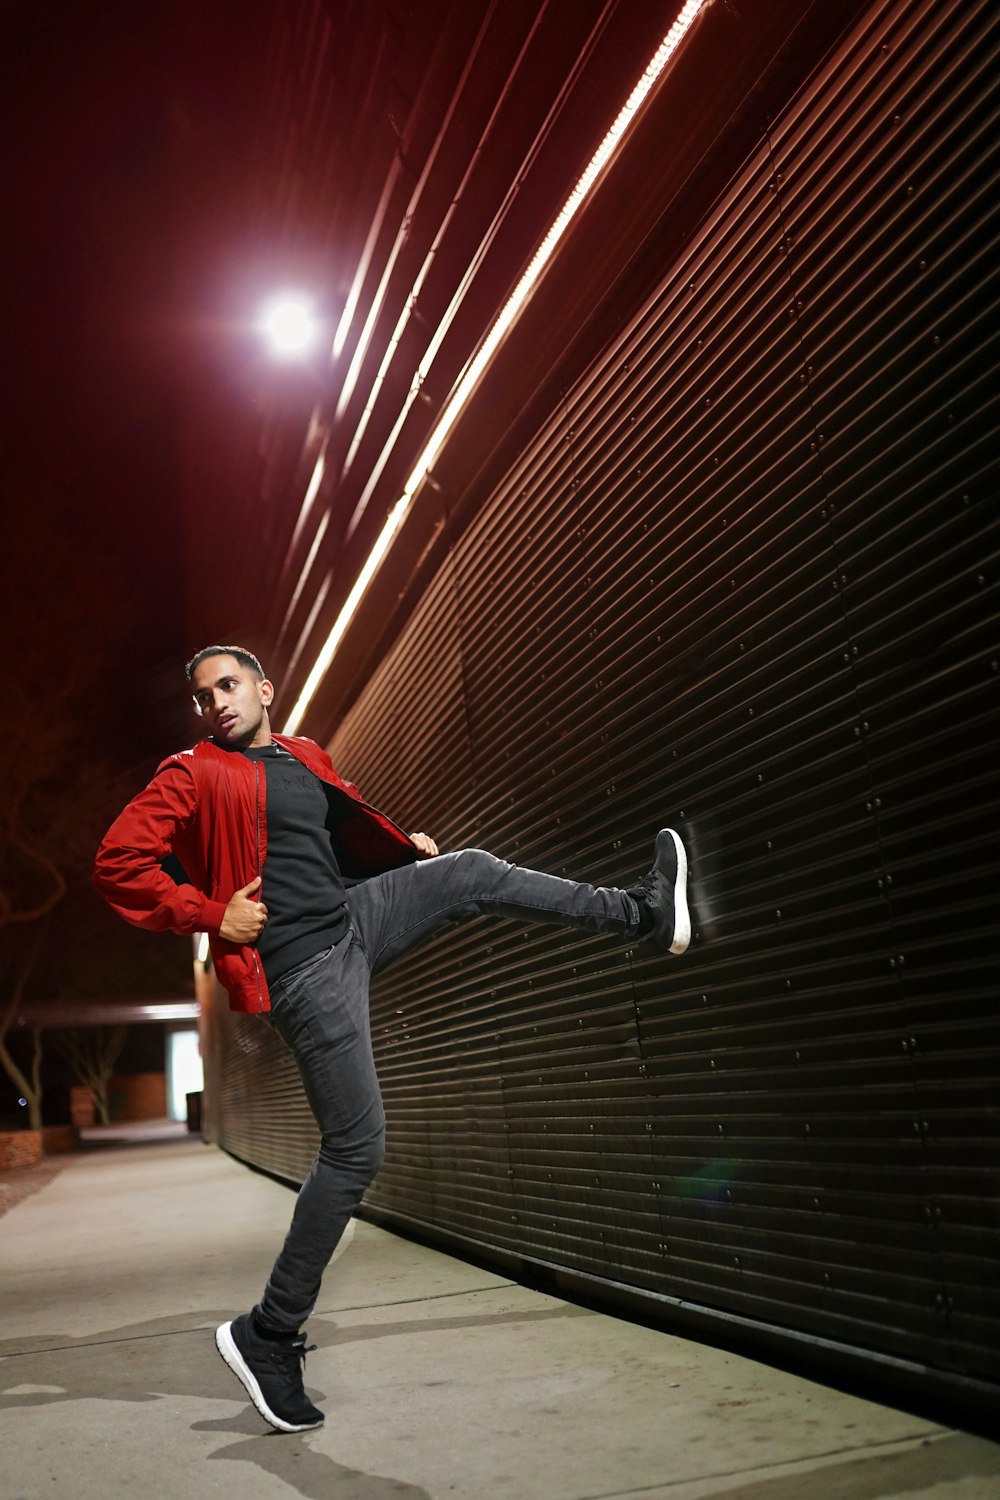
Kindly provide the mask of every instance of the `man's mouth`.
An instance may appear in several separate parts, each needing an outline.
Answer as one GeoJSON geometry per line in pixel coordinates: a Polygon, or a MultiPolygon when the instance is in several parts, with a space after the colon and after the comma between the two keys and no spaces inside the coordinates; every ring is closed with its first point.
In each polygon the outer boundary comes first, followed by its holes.
{"type": "Polygon", "coordinates": [[[216,731],[224,733],[236,722],[236,715],[221,715],[216,722],[216,731]]]}

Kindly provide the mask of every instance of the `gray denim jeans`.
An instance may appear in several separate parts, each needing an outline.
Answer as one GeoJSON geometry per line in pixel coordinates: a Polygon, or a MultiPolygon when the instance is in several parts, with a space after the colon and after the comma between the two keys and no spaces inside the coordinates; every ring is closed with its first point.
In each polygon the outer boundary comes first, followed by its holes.
{"type": "Polygon", "coordinates": [[[296,1058],[307,1097],[322,1134],[319,1152],[299,1192],[289,1232],[269,1279],[257,1313],[266,1328],[297,1331],[314,1309],[324,1272],[345,1228],[384,1158],[385,1121],[371,1045],[368,1005],[370,977],[446,925],[465,916],[488,914],[555,923],[628,938],[638,931],[637,903],[625,891],[579,883],[514,866],[481,850],[470,849],[426,860],[363,882],[347,892],[352,927],[341,941],[285,974],[271,989],[271,1020],[296,1058]]]}

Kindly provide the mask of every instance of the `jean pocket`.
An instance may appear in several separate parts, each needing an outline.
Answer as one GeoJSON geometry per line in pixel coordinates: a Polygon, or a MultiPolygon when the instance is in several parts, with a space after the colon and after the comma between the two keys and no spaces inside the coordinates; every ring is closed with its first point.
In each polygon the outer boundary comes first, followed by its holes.
{"type": "Polygon", "coordinates": [[[297,965],[293,969],[282,975],[278,983],[283,993],[288,994],[298,987],[301,982],[310,978],[328,961],[335,951],[337,945],[332,945],[323,949],[297,965]]]}

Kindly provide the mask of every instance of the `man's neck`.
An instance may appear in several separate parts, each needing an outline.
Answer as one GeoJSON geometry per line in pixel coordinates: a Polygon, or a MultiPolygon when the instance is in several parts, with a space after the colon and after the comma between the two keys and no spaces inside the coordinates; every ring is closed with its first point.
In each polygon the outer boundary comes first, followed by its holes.
{"type": "Polygon", "coordinates": [[[228,744],[217,739],[213,736],[210,741],[219,748],[228,752],[243,753],[249,749],[264,748],[276,743],[269,731],[265,733],[258,733],[249,744],[228,744]]]}

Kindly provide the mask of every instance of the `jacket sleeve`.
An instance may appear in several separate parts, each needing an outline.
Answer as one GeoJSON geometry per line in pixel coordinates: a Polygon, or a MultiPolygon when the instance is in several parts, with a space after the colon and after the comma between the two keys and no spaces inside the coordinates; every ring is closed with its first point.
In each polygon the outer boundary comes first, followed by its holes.
{"type": "Polygon", "coordinates": [[[189,934],[202,930],[217,935],[227,908],[224,902],[211,900],[191,884],[177,885],[161,868],[161,862],[171,850],[175,836],[187,827],[197,810],[198,792],[191,766],[173,759],[161,766],[148,786],[128,803],[106,834],[98,850],[93,871],[94,884],[113,910],[130,923],[148,930],[189,934]]]}

